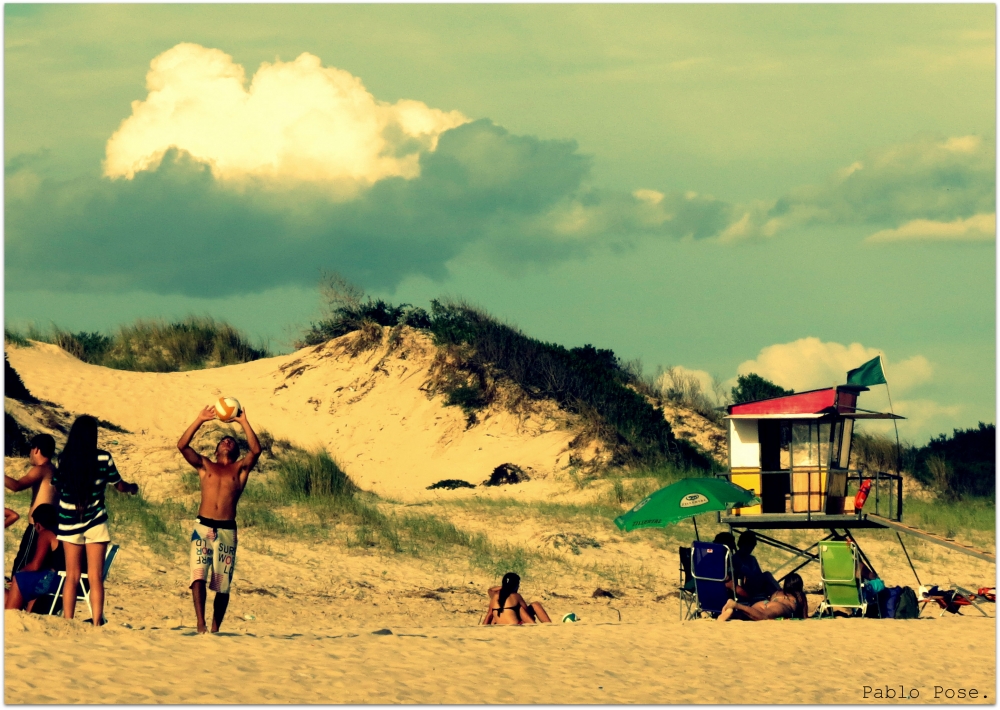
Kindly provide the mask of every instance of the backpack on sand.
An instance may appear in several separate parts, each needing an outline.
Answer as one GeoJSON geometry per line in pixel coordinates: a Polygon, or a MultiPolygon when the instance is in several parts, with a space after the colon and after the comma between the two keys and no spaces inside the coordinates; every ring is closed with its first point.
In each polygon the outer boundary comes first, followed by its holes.
{"type": "Polygon", "coordinates": [[[894,615],[894,619],[911,619],[916,618],[919,614],[919,609],[916,595],[911,587],[903,587],[897,602],[894,615]]]}

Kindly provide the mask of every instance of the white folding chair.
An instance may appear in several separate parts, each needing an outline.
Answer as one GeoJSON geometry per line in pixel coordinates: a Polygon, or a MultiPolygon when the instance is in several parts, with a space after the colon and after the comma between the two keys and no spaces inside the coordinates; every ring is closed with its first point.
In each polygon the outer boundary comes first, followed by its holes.
{"type": "MultiPolygon", "coordinates": [[[[93,617],[93,610],[90,603],[89,577],[87,573],[81,573],[79,584],[79,590],[77,594],[77,601],[85,601],[93,617]]],[[[107,549],[103,569],[103,579],[107,580],[108,574],[113,562],[116,557],[119,550],[119,545],[115,544],[110,544],[107,549]]],[[[66,578],[66,572],[61,570],[56,573],[59,575],[59,581],[57,589],[54,594],[48,615],[54,614],[57,603],[62,599],[62,592],[66,578]]]]}

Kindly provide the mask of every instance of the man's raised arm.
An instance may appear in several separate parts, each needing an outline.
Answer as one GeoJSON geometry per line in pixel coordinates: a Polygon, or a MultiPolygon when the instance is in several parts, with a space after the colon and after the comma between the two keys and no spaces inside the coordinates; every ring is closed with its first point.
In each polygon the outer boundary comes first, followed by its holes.
{"type": "Polygon", "coordinates": [[[246,416],[246,410],[242,409],[240,414],[236,419],[241,425],[246,436],[249,449],[248,454],[242,458],[242,462],[241,471],[247,473],[253,468],[260,456],[262,451],[257,437],[249,423],[246,416]]]}
{"type": "Polygon", "coordinates": [[[210,406],[206,406],[198,415],[194,421],[183,434],[178,442],[177,447],[187,462],[197,469],[201,469],[203,465],[203,457],[192,448],[191,449],[190,443],[197,431],[204,422],[209,421],[217,417],[214,407],[210,406]]]}

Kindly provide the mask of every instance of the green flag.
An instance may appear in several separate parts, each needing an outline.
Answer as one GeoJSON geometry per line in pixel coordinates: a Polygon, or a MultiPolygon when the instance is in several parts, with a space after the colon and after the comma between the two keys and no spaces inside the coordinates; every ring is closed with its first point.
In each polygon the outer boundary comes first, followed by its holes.
{"type": "Polygon", "coordinates": [[[847,384],[851,385],[868,386],[883,384],[887,384],[882,367],[881,360],[881,355],[867,362],[855,369],[848,371],[847,376],[847,384]]]}

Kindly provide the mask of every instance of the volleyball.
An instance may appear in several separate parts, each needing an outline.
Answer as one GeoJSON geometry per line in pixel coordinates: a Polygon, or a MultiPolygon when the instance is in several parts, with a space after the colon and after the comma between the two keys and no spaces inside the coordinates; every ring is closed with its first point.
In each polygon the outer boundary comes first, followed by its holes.
{"type": "Polygon", "coordinates": [[[241,414],[241,405],[235,398],[229,397],[222,397],[215,403],[215,410],[220,421],[227,422],[231,421],[241,414]]]}

